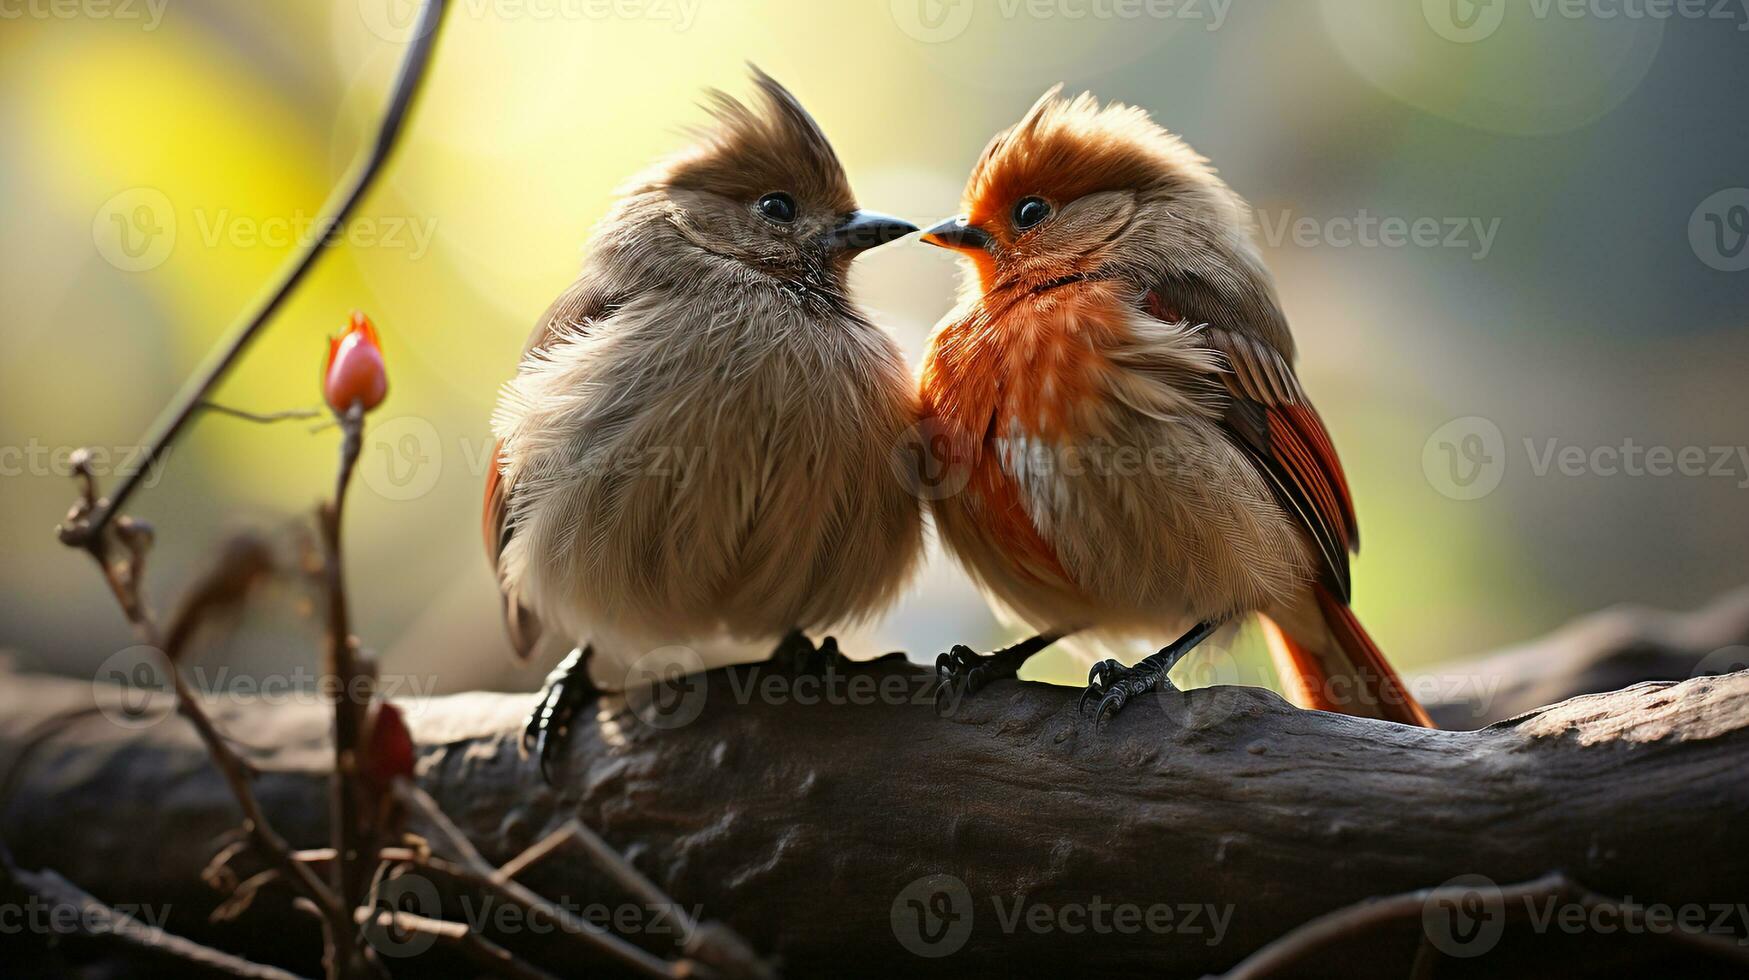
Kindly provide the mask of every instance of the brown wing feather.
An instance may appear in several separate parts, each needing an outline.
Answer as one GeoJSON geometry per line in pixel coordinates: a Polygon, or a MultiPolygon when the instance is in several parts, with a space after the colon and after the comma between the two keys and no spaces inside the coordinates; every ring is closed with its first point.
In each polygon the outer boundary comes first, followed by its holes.
{"type": "MultiPolygon", "coordinates": [[[[524,356],[547,348],[558,338],[561,330],[574,331],[584,329],[592,322],[611,315],[617,305],[610,293],[589,279],[580,279],[558,298],[541,318],[525,345],[524,356]]],[[[515,488],[505,481],[501,439],[494,447],[491,466],[486,477],[483,522],[483,534],[487,555],[496,573],[503,552],[514,531],[510,519],[515,488]]],[[[521,602],[513,590],[505,590],[501,584],[501,608],[507,633],[517,655],[525,660],[530,656],[541,634],[541,624],[531,610],[521,602]]]]}
{"type": "Polygon", "coordinates": [[[1231,396],[1224,423],[1236,444],[1243,448],[1270,482],[1282,506],[1299,521],[1320,553],[1324,586],[1346,603],[1351,595],[1349,553],[1359,548],[1358,526],[1349,488],[1336,451],[1322,420],[1303,392],[1286,354],[1256,334],[1286,334],[1278,312],[1261,322],[1249,305],[1221,301],[1175,280],[1147,291],[1142,306],[1151,315],[1168,322],[1202,322],[1208,343],[1224,355],[1231,371],[1220,376],[1231,396]],[[1244,333],[1232,328],[1235,319],[1252,327],[1244,333]]]}
{"type": "Polygon", "coordinates": [[[1323,582],[1346,603],[1351,594],[1348,554],[1359,549],[1358,525],[1349,488],[1332,441],[1318,413],[1306,397],[1290,365],[1279,353],[1260,341],[1230,330],[1212,327],[1205,331],[1210,343],[1225,356],[1233,370],[1222,377],[1232,396],[1226,419],[1227,428],[1269,478],[1287,510],[1297,516],[1323,556],[1323,582]]]}

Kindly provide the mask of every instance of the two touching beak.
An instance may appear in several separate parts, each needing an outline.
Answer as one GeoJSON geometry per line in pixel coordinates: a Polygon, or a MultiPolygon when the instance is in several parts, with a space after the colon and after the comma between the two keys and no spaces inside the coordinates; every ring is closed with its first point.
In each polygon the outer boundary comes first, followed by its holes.
{"type": "MultiPolygon", "coordinates": [[[[915,225],[898,218],[867,210],[861,210],[853,213],[826,234],[824,242],[831,252],[853,254],[888,243],[919,230],[915,225]]],[[[992,237],[982,229],[968,224],[964,216],[956,216],[923,231],[921,240],[930,244],[959,251],[985,251],[993,242],[992,237]]]]}

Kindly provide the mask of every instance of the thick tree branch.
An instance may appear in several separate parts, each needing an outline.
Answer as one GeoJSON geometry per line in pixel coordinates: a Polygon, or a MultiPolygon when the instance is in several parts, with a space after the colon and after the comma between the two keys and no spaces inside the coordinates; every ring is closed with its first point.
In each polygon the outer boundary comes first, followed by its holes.
{"type": "Polygon", "coordinates": [[[1612,691],[1646,680],[1682,680],[1700,673],[1722,673],[1749,668],[1749,586],[1730,593],[1694,612],[1668,612],[1625,605],[1582,616],[1545,637],[1483,658],[1443,665],[1433,674],[1442,688],[1462,696],[1427,706],[1438,725],[1448,729],[1475,729],[1575,695],[1612,691]]]}
{"type": "MultiPolygon", "coordinates": [[[[930,706],[928,671],[889,661],[821,678],[764,667],[716,671],[653,697],[611,698],[578,736],[554,791],[516,749],[528,696],[472,694],[402,704],[421,747],[420,782],[490,863],[507,861],[579,817],[696,918],[721,920],[796,976],[957,976],[1046,971],[1189,977],[1226,970],[1300,925],[1358,902],[1483,877],[1511,900],[1513,885],[1562,871],[1621,907],[1736,909],[1749,881],[1749,783],[1740,777],[1749,743],[1749,672],[1575,698],[1475,732],[1433,732],[1295,709],[1260,689],[1212,688],[1135,703],[1100,736],[1074,713],[1075,690],[1001,681],[941,719],[930,706]]],[[[54,866],[106,899],[173,904],[177,923],[199,923],[215,900],[196,875],[237,814],[195,739],[180,725],[130,732],[89,714],[49,736],[25,759],[0,824],[22,863],[54,866]]],[[[1433,949],[1425,922],[1389,919],[1321,951],[1344,975],[1401,977],[1432,955],[1441,975],[1506,975],[1527,951],[1564,943],[1562,956],[1621,954],[1622,943],[1652,943],[1659,961],[1705,975],[1709,944],[1670,944],[1667,936],[1581,936],[1521,911],[1490,955],[1462,961],[1433,949]]],[[[270,749],[256,759],[262,803],[290,840],[308,847],[325,839],[323,783],[332,755],[320,706],[213,705],[216,719],[270,749]]],[[[580,848],[558,848],[521,873],[530,888],[581,918],[590,906],[636,914],[646,903],[619,877],[603,873],[580,848]]],[[[480,897],[445,880],[439,907],[402,909],[425,917],[478,918],[483,937],[556,974],[614,969],[610,961],[584,962],[480,897]]],[[[89,683],[15,677],[0,685],[0,758],[10,758],[50,716],[91,705],[89,683]]],[[[307,937],[242,924],[209,936],[255,958],[306,969],[307,937]]],[[[623,913],[614,930],[662,957],[697,940],[623,913]]],[[[441,960],[384,958],[391,971],[430,976],[441,960]]],[[[1741,919],[1705,915],[1705,932],[1735,943],[1741,919]]]]}

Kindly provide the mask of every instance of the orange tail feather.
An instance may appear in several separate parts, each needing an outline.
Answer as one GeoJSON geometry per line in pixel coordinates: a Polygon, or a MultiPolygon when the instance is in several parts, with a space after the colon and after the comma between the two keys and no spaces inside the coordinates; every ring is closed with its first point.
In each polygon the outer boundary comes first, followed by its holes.
{"type": "Polygon", "coordinates": [[[1381,719],[1428,728],[1437,727],[1360,624],[1350,608],[1319,584],[1313,588],[1325,633],[1324,637],[1291,637],[1279,624],[1267,617],[1262,618],[1269,647],[1289,699],[1302,707],[1381,719]]]}

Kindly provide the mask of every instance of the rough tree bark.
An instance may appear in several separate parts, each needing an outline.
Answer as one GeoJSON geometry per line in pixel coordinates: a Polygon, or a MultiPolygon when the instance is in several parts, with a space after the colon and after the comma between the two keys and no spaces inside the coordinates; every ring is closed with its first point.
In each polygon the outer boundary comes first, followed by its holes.
{"type": "MultiPolygon", "coordinates": [[[[682,686],[658,706],[612,699],[576,739],[557,790],[548,790],[515,746],[528,695],[465,694],[406,705],[421,751],[420,782],[493,861],[501,861],[578,815],[680,902],[733,927],[793,976],[980,976],[1082,971],[1113,975],[1194,976],[1221,971],[1310,919],[1353,903],[1478,874],[1504,887],[1561,870],[1600,894],[1709,909],[1708,925],[1741,935],[1749,878],[1749,672],[1646,684],[1541,708],[1482,730],[1432,732],[1296,709],[1262,689],[1212,688],[1136,702],[1099,733],[1075,713],[1076,690],[1002,681],[942,718],[930,706],[926,670],[892,660],[845,670],[824,681],[764,667],[717,671],[682,686]]],[[[234,924],[205,923],[218,899],[198,875],[238,813],[196,739],[175,716],[132,730],[95,711],[89,682],[0,676],[0,765],[8,775],[0,831],[22,868],[49,868],[107,902],[170,908],[169,929],[296,969],[310,970],[315,933],[268,895],[234,924]]],[[[1507,932],[1479,958],[1446,958],[1426,941],[1440,924],[1419,916],[1347,929],[1294,974],[1429,976],[1598,975],[1649,963],[1694,975],[1736,975],[1729,955],[1652,936],[1527,926],[1523,909],[1506,907],[1507,932]]],[[[214,719],[250,747],[264,805],[287,838],[311,848],[324,842],[328,715],[317,705],[246,706],[215,700],[214,719]]],[[[1545,653],[1566,651],[1581,686],[1597,681],[1597,664],[1658,651],[1668,672],[1730,659],[1713,651],[1749,640],[1749,602],[1739,593],[1704,613],[1677,618],[1620,613],[1554,635],[1545,653]]],[[[556,852],[523,879],[570,906],[631,903],[578,853],[556,852]]],[[[512,920],[483,927],[496,941],[540,959],[543,940],[512,920]]],[[[463,918],[481,911],[446,889],[442,913],[463,918]]],[[[389,962],[422,977],[443,966],[428,957],[389,962]]],[[[632,938],[665,952],[668,940],[654,923],[632,938]]],[[[545,962],[558,973],[592,971],[597,964],[545,962]]],[[[1531,648],[1484,668],[1538,659],[1531,648]]],[[[1544,675],[1528,691],[1560,684],[1544,675]]]]}

